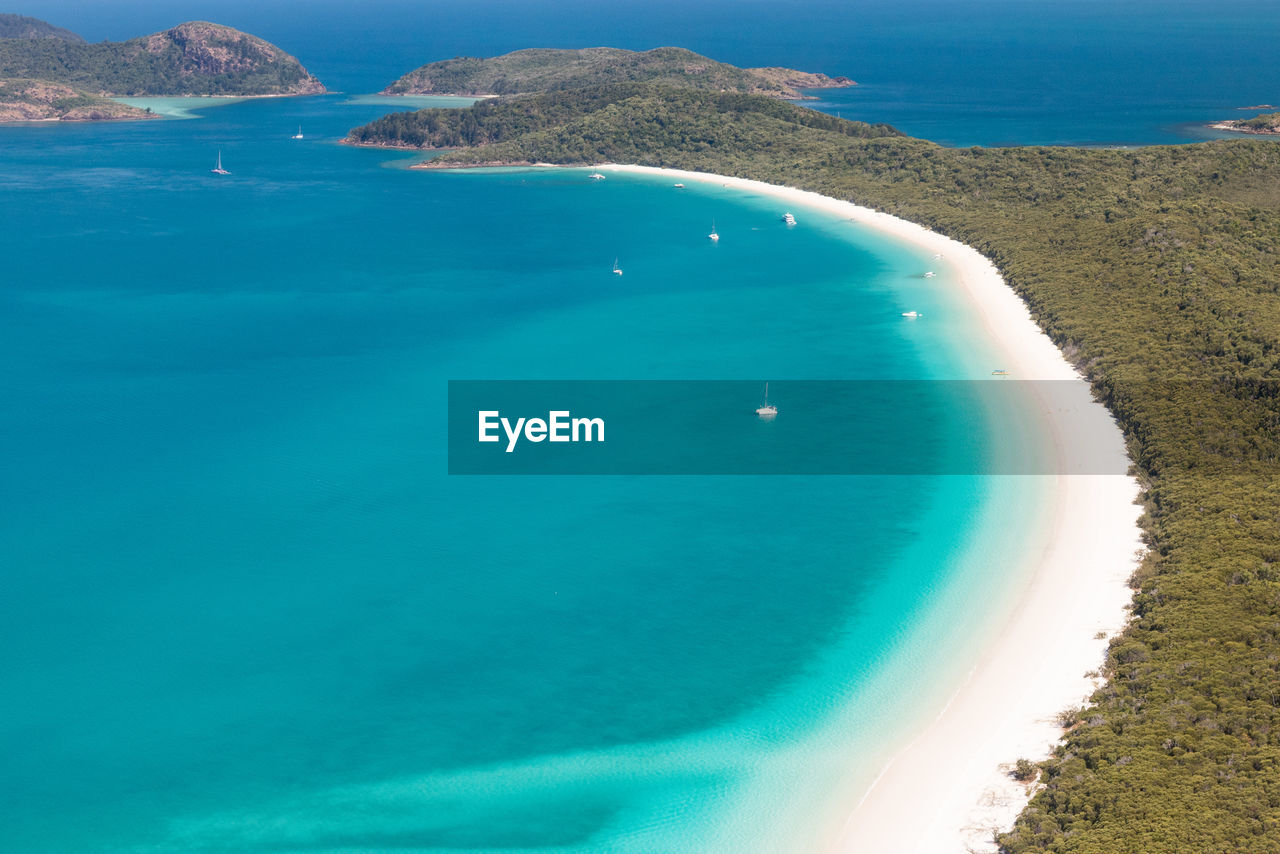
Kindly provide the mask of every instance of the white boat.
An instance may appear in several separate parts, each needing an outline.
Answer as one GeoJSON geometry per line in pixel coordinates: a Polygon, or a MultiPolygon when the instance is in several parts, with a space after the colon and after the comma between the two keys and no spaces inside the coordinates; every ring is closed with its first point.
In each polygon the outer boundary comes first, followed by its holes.
{"type": "Polygon", "coordinates": [[[674,183],[674,188],[680,189],[684,189],[685,185],[682,183],[674,183]]]}
{"type": "Polygon", "coordinates": [[[935,260],[940,259],[942,258],[942,254],[940,253],[936,253],[931,256],[935,260]]]}
{"type": "Polygon", "coordinates": [[[605,176],[602,174],[597,172],[593,172],[587,177],[591,180],[604,180],[605,176]]]}
{"type": "Polygon", "coordinates": [[[224,169],[221,162],[221,152],[219,150],[215,167],[211,171],[212,173],[220,175],[226,175],[231,174],[229,171],[224,169]]]}
{"type": "Polygon", "coordinates": [[[930,279],[935,277],[935,272],[929,271],[924,273],[924,278],[930,279]]]}
{"type": "Polygon", "coordinates": [[[908,312],[904,312],[900,315],[903,317],[910,318],[918,318],[923,316],[922,314],[916,311],[910,311],[908,312]]]}
{"type": "Polygon", "coordinates": [[[616,258],[612,269],[612,273],[619,276],[623,275],[623,271],[618,265],[618,259],[616,258]]]}
{"type": "Polygon", "coordinates": [[[756,413],[761,419],[770,420],[777,416],[777,407],[768,403],[768,383],[766,381],[764,401],[762,405],[755,410],[756,413]]]}
{"type": "Polygon", "coordinates": [[[305,138],[301,130],[300,125],[297,132],[297,133],[291,137],[291,139],[300,140],[305,138]]]}
{"type": "Polygon", "coordinates": [[[709,239],[713,242],[717,242],[720,238],[720,237],[716,230],[715,225],[713,220],[713,226],[711,231],[708,235],[708,239],[709,239]]]}
{"type": "Polygon", "coordinates": [[[782,217],[782,221],[787,225],[792,226],[796,224],[796,218],[789,212],[785,212],[782,217]]]}

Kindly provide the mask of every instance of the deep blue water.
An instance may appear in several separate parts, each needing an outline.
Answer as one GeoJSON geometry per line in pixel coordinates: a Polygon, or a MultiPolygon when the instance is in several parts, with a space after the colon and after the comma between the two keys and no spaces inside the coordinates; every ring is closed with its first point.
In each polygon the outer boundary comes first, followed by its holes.
{"type": "Polygon", "coordinates": [[[1069,0],[1055,3],[1009,0],[958,3],[951,0],[877,0],[780,3],[772,0],[686,4],[669,0],[620,2],[489,0],[463,3],[380,0],[356,6],[337,0],[225,0],[216,4],[191,0],[139,0],[126,4],[102,4],[79,0],[31,0],[12,4],[12,10],[43,17],[93,38],[123,39],[192,19],[213,19],[260,34],[295,54],[333,90],[373,92],[420,63],[459,55],[486,56],[532,46],[576,47],[602,45],[639,49],[676,44],[737,65],[782,65],[850,76],[862,86],[829,94],[820,107],[850,118],[894,124],[908,133],[952,145],[1178,143],[1215,135],[1202,125],[1217,119],[1251,115],[1236,108],[1280,101],[1280,60],[1272,46],[1280,28],[1280,5],[1264,0],[1165,2],[1161,0],[1069,0]]]}

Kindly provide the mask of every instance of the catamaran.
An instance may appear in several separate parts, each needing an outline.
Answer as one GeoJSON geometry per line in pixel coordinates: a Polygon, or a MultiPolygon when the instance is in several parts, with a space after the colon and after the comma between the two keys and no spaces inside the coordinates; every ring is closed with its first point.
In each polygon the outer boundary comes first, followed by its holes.
{"type": "Polygon", "coordinates": [[[296,134],[291,137],[291,139],[300,140],[305,138],[301,130],[300,125],[296,134]]]}
{"type": "Polygon", "coordinates": [[[220,150],[219,149],[216,165],[211,171],[212,173],[220,175],[227,175],[232,173],[222,167],[220,150]]]}
{"type": "Polygon", "coordinates": [[[717,242],[720,238],[720,237],[716,230],[715,225],[713,220],[713,224],[711,232],[708,234],[708,238],[713,242],[717,242]]]}
{"type": "Polygon", "coordinates": [[[589,180],[604,180],[606,176],[598,172],[594,172],[588,175],[589,180]]]}
{"type": "Polygon", "coordinates": [[[619,267],[617,258],[616,257],[612,269],[612,273],[619,276],[623,275],[623,270],[619,267]]]}
{"type": "Polygon", "coordinates": [[[756,414],[761,418],[766,420],[774,418],[777,414],[777,407],[768,403],[768,383],[766,381],[764,401],[762,405],[755,410],[756,414]]]}

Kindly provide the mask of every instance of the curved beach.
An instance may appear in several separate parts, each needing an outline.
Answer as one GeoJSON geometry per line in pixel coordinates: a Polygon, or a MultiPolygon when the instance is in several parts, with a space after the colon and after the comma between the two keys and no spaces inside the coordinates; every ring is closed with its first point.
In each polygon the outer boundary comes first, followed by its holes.
{"type": "MultiPolygon", "coordinates": [[[[1137,481],[1123,475],[1058,475],[1052,492],[1051,531],[1046,545],[1025,556],[1024,565],[1010,568],[1010,576],[1030,580],[1011,611],[993,613],[992,642],[971,665],[959,688],[937,709],[930,725],[905,744],[889,746],[891,759],[880,768],[873,783],[855,794],[842,827],[829,835],[828,850],[847,852],[939,852],[994,851],[993,832],[1009,828],[1034,789],[1011,778],[1010,769],[1018,758],[1045,759],[1061,734],[1058,713],[1082,703],[1097,685],[1089,674],[1102,664],[1108,638],[1125,626],[1131,594],[1128,582],[1141,549],[1137,481]]],[[[936,255],[977,315],[1012,375],[1025,380],[1072,380],[1080,377],[1034,321],[1022,300],[1007,286],[992,263],[973,248],[899,218],[811,192],[732,177],[652,167],[601,165],[598,169],[708,183],[774,197],[781,203],[820,209],[936,255]]],[[[1053,445],[1063,447],[1068,437],[1052,436],[1053,445]]]]}

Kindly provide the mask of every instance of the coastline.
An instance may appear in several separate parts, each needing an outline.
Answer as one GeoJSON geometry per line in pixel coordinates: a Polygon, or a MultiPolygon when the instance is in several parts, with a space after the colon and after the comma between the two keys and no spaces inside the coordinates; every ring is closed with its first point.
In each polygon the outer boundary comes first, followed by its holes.
{"type": "Polygon", "coordinates": [[[1228,120],[1210,124],[1207,126],[1212,129],[1252,135],[1274,136],[1280,135],[1280,131],[1274,130],[1260,129],[1241,127],[1237,120],[1228,120]]]}
{"type": "MultiPolygon", "coordinates": [[[[992,614],[993,638],[928,727],[903,746],[895,746],[870,786],[852,794],[842,826],[823,839],[825,850],[848,852],[894,852],[994,851],[993,831],[1008,829],[1034,792],[1033,786],[1015,781],[1009,772],[1016,759],[1043,760],[1062,735],[1058,714],[1083,703],[1099,683],[1085,675],[1102,665],[1108,638],[1125,627],[1132,595],[1128,582],[1141,548],[1137,483],[1132,477],[1119,475],[1058,475],[1053,481],[1050,537],[1041,550],[1026,555],[1012,573],[1025,579],[1023,592],[1008,612],[992,614]]],[[[916,224],[851,203],[809,192],[740,178],[654,167],[602,164],[595,169],[716,184],[822,210],[938,255],[1017,378],[1034,380],[1068,380],[1080,378],[988,259],[972,248],[916,224]]]]}

